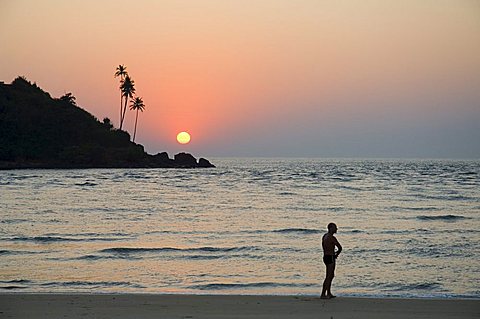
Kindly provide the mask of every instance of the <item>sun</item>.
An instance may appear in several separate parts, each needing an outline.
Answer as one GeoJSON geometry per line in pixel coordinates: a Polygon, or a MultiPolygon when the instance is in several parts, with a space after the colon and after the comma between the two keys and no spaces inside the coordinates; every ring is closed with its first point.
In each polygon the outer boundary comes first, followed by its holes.
{"type": "Polygon", "coordinates": [[[177,139],[178,143],[182,144],[186,144],[190,142],[191,138],[189,133],[185,132],[181,132],[177,134],[177,139]]]}

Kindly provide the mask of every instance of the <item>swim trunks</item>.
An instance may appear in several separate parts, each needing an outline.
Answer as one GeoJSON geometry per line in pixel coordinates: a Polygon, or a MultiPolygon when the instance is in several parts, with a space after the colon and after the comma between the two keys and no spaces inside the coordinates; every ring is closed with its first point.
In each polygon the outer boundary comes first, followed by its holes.
{"type": "Polygon", "coordinates": [[[323,258],[324,263],[327,265],[334,263],[335,259],[334,255],[324,255],[323,258]]]}

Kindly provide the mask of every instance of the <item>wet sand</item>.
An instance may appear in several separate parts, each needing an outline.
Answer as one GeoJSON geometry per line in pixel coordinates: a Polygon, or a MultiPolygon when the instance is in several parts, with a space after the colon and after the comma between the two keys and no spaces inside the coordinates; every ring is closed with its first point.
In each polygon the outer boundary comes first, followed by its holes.
{"type": "Polygon", "coordinates": [[[480,318],[480,300],[446,299],[395,299],[338,297],[330,300],[322,300],[317,297],[301,296],[277,296],[193,295],[113,294],[15,294],[0,294],[0,318],[193,318],[272,318],[325,318],[329,319],[354,318],[480,318]]]}

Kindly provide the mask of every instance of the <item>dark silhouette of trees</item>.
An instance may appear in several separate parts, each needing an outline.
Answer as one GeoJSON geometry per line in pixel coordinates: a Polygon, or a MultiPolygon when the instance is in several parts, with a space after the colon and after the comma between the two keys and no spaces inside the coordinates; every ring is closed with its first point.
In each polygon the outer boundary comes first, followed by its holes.
{"type": "Polygon", "coordinates": [[[54,167],[95,167],[128,166],[145,158],[144,152],[142,148],[131,143],[129,134],[119,130],[113,130],[110,121],[99,122],[94,116],[75,105],[73,95],[68,93],[59,98],[52,98],[49,94],[23,78],[18,78],[11,84],[0,84],[0,164],[4,161],[10,161],[15,165],[54,167]]]}
{"type": "Polygon", "coordinates": [[[141,97],[136,97],[131,101],[130,110],[131,110],[137,111],[136,112],[135,124],[134,129],[133,142],[135,142],[136,133],[138,116],[138,111],[140,110],[142,113],[145,108],[145,105],[141,97]]]}
{"type": "Polygon", "coordinates": [[[125,100],[124,103],[123,111],[122,112],[122,116],[119,129],[122,130],[123,124],[125,119],[125,115],[129,98],[133,98],[133,97],[135,93],[135,85],[133,80],[132,80],[128,74],[127,74],[120,87],[123,96],[125,100]]]}
{"type": "Polygon", "coordinates": [[[114,129],[113,128],[113,125],[111,121],[108,117],[105,117],[103,120],[103,125],[109,129],[110,130],[114,129]]]}
{"type": "MultiPolygon", "coordinates": [[[[114,76],[116,77],[120,77],[120,83],[122,84],[125,78],[128,74],[124,65],[119,65],[117,68],[114,76]]],[[[122,123],[123,121],[122,117],[123,99],[123,93],[120,87],[121,102],[120,103],[120,118],[119,123],[122,123]]]]}
{"type": "Polygon", "coordinates": [[[69,92],[60,97],[59,100],[71,105],[76,106],[76,97],[70,92],[69,92]]]}
{"type": "Polygon", "coordinates": [[[119,129],[122,130],[125,120],[128,102],[131,98],[130,110],[136,111],[135,124],[133,138],[133,142],[135,141],[137,125],[138,121],[138,111],[144,112],[145,106],[141,97],[134,97],[136,92],[135,83],[126,70],[126,68],[124,65],[120,65],[116,68],[115,77],[120,77],[120,90],[121,94],[120,115],[120,120],[119,129]]]}

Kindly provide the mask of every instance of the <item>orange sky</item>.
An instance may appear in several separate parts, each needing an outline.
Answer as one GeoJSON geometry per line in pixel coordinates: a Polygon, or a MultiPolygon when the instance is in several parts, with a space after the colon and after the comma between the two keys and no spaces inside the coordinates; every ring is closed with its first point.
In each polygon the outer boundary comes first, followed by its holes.
{"type": "MultiPolygon", "coordinates": [[[[24,75],[56,97],[71,91],[77,98],[77,103],[100,119],[107,116],[118,126],[119,93],[117,80],[112,77],[118,64],[125,64],[136,84],[137,94],[144,99],[146,110],[140,117],[136,141],[145,145],[149,152],[186,150],[202,156],[299,156],[480,157],[480,3],[475,1],[410,0],[404,1],[308,1],[268,0],[246,1],[214,0],[191,1],[122,1],[0,0],[0,81],[10,82],[18,75],[24,75]],[[184,130],[192,134],[192,142],[186,146],[177,145],[175,135],[184,130]]],[[[128,114],[126,129],[133,133],[134,114],[128,114]]]]}

